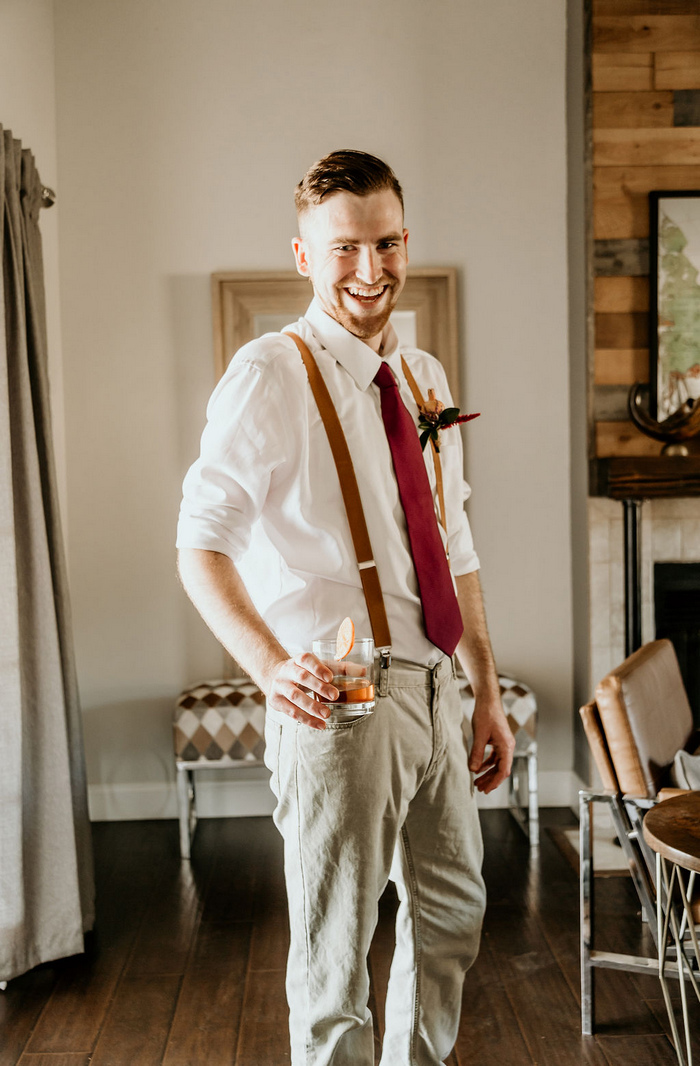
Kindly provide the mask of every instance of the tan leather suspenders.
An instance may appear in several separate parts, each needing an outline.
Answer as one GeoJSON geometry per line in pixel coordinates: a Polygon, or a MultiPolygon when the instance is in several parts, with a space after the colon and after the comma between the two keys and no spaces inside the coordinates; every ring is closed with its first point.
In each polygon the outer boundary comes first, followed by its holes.
{"type": "Polygon", "coordinates": [[[391,638],[384,602],[353,465],[345,437],[334,405],[315,359],[305,343],[295,333],[287,332],[298,348],[305,366],[311,387],[329,442],[338,474],[370,620],[375,645],[383,660],[382,665],[389,665],[390,660],[391,638]]]}

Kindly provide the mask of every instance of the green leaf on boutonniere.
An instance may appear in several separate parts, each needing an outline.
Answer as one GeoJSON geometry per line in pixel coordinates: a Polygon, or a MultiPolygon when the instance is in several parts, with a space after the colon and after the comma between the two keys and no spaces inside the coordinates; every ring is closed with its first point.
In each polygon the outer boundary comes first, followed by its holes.
{"type": "Polygon", "coordinates": [[[460,409],[457,407],[452,407],[444,410],[440,417],[440,424],[445,427],[456,420],[460,413],[460,409]]]}

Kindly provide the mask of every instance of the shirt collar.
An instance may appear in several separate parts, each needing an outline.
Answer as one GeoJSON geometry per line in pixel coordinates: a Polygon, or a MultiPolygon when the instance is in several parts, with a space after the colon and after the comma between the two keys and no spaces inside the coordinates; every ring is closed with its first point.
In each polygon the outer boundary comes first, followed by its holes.
{"type": "Polygon", "coordinates": [[[393,370],[400,364],[400,359],[398,338],[391,322],[387,323],[383,332],[383,349],[381,357],[366,344],[347,330],[323,310],[315,297],[304,316],[311,327],[314,335],[353,378],[360,389],[364,391],[372,382],[383,360],[390,361],[393,370]]]}

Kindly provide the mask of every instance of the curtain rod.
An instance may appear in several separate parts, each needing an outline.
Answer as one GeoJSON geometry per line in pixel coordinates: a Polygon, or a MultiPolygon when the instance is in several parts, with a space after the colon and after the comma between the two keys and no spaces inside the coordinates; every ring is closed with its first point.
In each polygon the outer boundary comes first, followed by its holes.
{"type": "Polygon", "coordinates": [[[42,189],[41,197],[42,201],[41,206],[44,208],[48,208],[54,205],[56,201],[56,194],[51,188],[44,186],[42,189]]]}

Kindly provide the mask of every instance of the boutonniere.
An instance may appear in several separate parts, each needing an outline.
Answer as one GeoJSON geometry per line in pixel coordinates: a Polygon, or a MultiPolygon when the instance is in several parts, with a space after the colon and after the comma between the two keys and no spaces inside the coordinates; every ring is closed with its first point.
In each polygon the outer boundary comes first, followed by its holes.
{"type": "Polygon", "coordinates": [[[460,410],[456,407],[445,408],[444,404],[435,398],[435,390],[429,389],[427,401],[419,405],[420,417],[418,427],[421,431],[420,438],[421,447],[424,449],[429,439],[432,439],[435,449],[439,452],[439,437],[440,431],[471,420],[479,416],[479,413],[460,415],[460,410]]]}

